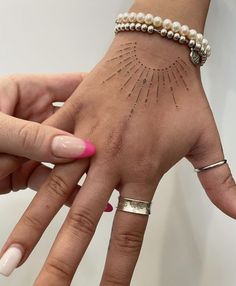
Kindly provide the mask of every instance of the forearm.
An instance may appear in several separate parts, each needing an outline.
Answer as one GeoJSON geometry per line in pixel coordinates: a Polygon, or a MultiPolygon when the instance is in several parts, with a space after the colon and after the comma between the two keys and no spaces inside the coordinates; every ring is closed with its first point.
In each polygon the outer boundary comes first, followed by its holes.
{"type": "Polygon", "coordinates": [[[174,21],[178,21],[189,26],[190,27],[195,29],[200,32],[203,32],[208,11],[210,3],[210,0],[134,0],[134,3],[130,9],[130,11],[138,12],[151,13],[159,16],[163,18],[169,18],[174,21]]]}

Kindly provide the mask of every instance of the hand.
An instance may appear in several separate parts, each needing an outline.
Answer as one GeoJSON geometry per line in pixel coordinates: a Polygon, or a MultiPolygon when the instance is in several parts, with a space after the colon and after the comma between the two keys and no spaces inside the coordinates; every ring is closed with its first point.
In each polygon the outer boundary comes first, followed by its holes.
{"type": "MultiPolygon", "coordinates": [[[[151,201],[162,176],[181,159],[185,157],[196,167],[201,167],[224,159],[219,136],[214,120],[201,83],[199,69],[192,65],[189,60],[188,49],[157,37],[134,33],[125,33],[117,36],[107,54],[87,77],[62,108],[48,120],[47,124],[55,126],[63,119],[65,129],[69,128],[73,122],[75,135],[88,138],[96,143],[97,153],[90,161],[84,160],[56,166],[16,226],[2,250],[3,259],[11,258],[9,263],[11,271],[16,265],[21,265],[27,258],[50,222],[66,200],[82,175],[87,171],[87,177],[73,204],[52,248],[43,268],[34,285],[69,285],[94,233],[105,206],[113,190],[117,189],[122,196],[139,200],[151,201]]],[[[129,285],[140,252],[148,217],[117,211],[115,216],[107,258],[101,285],[129,285]]],[[[232,217],[236,217],[234,197],[235,187],[228,165],[225,165],[199,174],[199,177],[209,197],[216,206],[232,217]]]]}
{"type": "MultiPolygon", "coordinates": [[[[85,143],[81,140],[71,136],[72,135],[55,129],[26,121],[34,121],[40,123],[49,117],[59,109],[52,104],[55,102],[65,102],[71,94],[81,82],[86,74],[80,73],[81,74],[43,75],[10,76],[1,78],[0,83],[0,125],[1,129],[0,138],[0,174],[0,194],[9,192],[11,189],[16,190],[23,187],[28,181],[27,175],[30,175],[39,163],[33,162],[25,164],[19,171],[19,167],[26,161],[25,157],[39,161],[62,162],[69,161],[61,158],[67,158],[74,159],[84,152],[85,143]],[[63,137],[56,137],[58,144],[52,144],[52,149],[50,146],[54,137],[58,135],[63,135],[63,137]],[[74,153],[70,146],[69,151],[65,144],[71,144],[75,142],[74,153]],[[13,116],[19,118],[24,120],[13,118],[13,116]],[[10,175],[15,170],[14,174],[10,175]]],[[[38,181],[41,174],[38,174],[37,179],[38,181]]]]}

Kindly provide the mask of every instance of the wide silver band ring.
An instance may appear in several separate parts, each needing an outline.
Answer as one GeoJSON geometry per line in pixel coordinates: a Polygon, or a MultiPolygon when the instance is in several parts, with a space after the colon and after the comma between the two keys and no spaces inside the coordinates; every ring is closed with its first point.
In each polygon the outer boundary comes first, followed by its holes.
{"type": "Polygon", "coordinates": [[[220,161],[204,167],[198,168],[193,169],[195,170],[195,172],[199,173],[205,171],[221,166],[227,163],[227,160],[225,159],[221,161],[220,161]]]}
{"type": "Polygon", "coordinates": [[[151,211],[151,202],[139,200],[128,198],[124,198],[120,196],[119,198],[119,202],[117,208],[117,210],[132,213],[142,215],[150,215],[151,211]]]}

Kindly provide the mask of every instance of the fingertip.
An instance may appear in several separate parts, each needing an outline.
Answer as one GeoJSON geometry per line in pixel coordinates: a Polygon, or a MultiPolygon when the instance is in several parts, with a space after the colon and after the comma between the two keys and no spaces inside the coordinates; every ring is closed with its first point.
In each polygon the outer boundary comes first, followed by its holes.
{"type": "Polygon", "coordinates": [[[12,244],[5,252],[2,256],[0,260],[0,274],[1,274],[7,277],[10,276],[13,271],[17,268],[21,261],[23,257],[24,253],[23,247],[21,245],[17,244],[12,244]]]}
{"type": "Polygon", "coordinates": [[[85,158],[93,156],[96,152],[96,147],[89,141],[88,140],[84,141],[85,143],[85,148],[82,154],[80,154],[80,157],[79,155],[78,159],[85,158]]]}
{"type": "Polygon", "coordinates": [[[82,80],[85,80],[83,79],[87,76],[87,72],[81,72],[80,75],[82,80]]]}
{"type": "Polygon", "coordinates": [[[51,145],[53,155],[57,157],[58,158],[79,159],[89,157],[95,154],[96,150],[94,145],[88,141],[83,140],[74,136],[70,136],[62,135],[63,136],[58,136],[54,137],[54,138],[51,145]]]}
{"type": "Polygon", "coordinates": [[[103,211],[108,212],[112,212],[113,210],[113,206],[112,205],[108,203],[105,210],[103,211]]]}

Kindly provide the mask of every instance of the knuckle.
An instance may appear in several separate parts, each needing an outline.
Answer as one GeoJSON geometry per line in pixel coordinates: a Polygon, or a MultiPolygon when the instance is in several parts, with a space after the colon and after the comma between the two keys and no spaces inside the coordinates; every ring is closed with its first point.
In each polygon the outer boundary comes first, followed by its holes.
{"type": "Polygon", "coordinates": [[[93,235],[95,232],[96,228],[96,224],[89,211],[89,210],[84,209],[76,212],[70,212],[67,219],[67,222],[70,228],[73,230],[74,234],[80,236],[82,232],[83,233],[86,235],[93,236],[93,235]]]}
{"type": "Polygon", "coordinates": [[[222,179],[222,181],[221,185],[225,188],[230,188],[235,186],[235,181],[233,177],[231,172],[229,172],[229,173],[225,175],[222,179]]]}
{"type": "Polygon", "coordinates": [[[126,279],[123,281],[122,277],[117,277],[120,276],[121,276],[119,272],[119,275],[117,274],[107,273],[104,278],[103,281],[104,281],[104,285],[111,286],[125,286],[130,285],[129,282],[126,281],[126,279]]]}
{"type": "Polygon", "coordinates": [[[8,175],[8,170],[4,169],[5,168],[0,168],[0,180],[1,180],[5,179],[8,175]]]}
{"type": "Polygon", "coordinates": [[[40,146],[42,143],[40,139],[41,129],[39,124],[35,123],[34,124],[26,123],[19,129],[18,134],[20,141],[21,139],[22,147],[26,150],[30,149],[37,144],[37,146],[40,146]]]}
{"type": "Polygon", "coordinates": [[[134,253],[138,253],[140,250],[142,246],[143,238],[143,233],[135,231],[128,231],[130,232],[125,232],[119,233],[114,235],[113,240],[113,241],[115,245],[119,250],[123,252],[134,253]]]}
{"type": "Polygon", "coordinates": [[[73,274],[72,274],[70,266],[65,262],[62,260],[58,258],[51,258],[50,257],[45,265],[45,271],[51,275],[57,277],[57,280],[67,281],[71,280],[73,274]]]}
{"type": "Polygon", "coordinates": [[[109,158],[113,157],[113,158],[118,156],[120,154],[124,147],[124,140],[126,132],[126,127],[125,122],[121,122],[120,124],[119,122],[115,128],[109,127],[110,131],[111,130],[106,139],[106,141],[104,145],[105,152],[104,153],[105,155],[106,153],[109,158]]]}
{"type": "Polygon", "coordinates": [[[23,224],[31,229],[32,229],[38,232],[42,230],[43,228],[42,222],[37,218],[31,215],[27,214],[25,214],[22,219],[23,224]]]}
{"type": "Polygon", "coordinates": [[[135,165],[134,172],[140,178],[145,179],[143,180],[148,180],[154,176],[155,176],[159,167],[158,162],[154,160],[150,157],[145,157],[141,158],[138,158],[135,165]],[[148,177],[147,174],[150,174],[148,177]]]}
{"type": "Polygon", "coordinates": [[[67,199],[67,198],[69,194],[69,187],[66,183],[64,179],[60,176],[55,174],[52,174],[49,179],[48,184],[49,191],[57,197],[61,197],[63,199],[67,199]]]}

